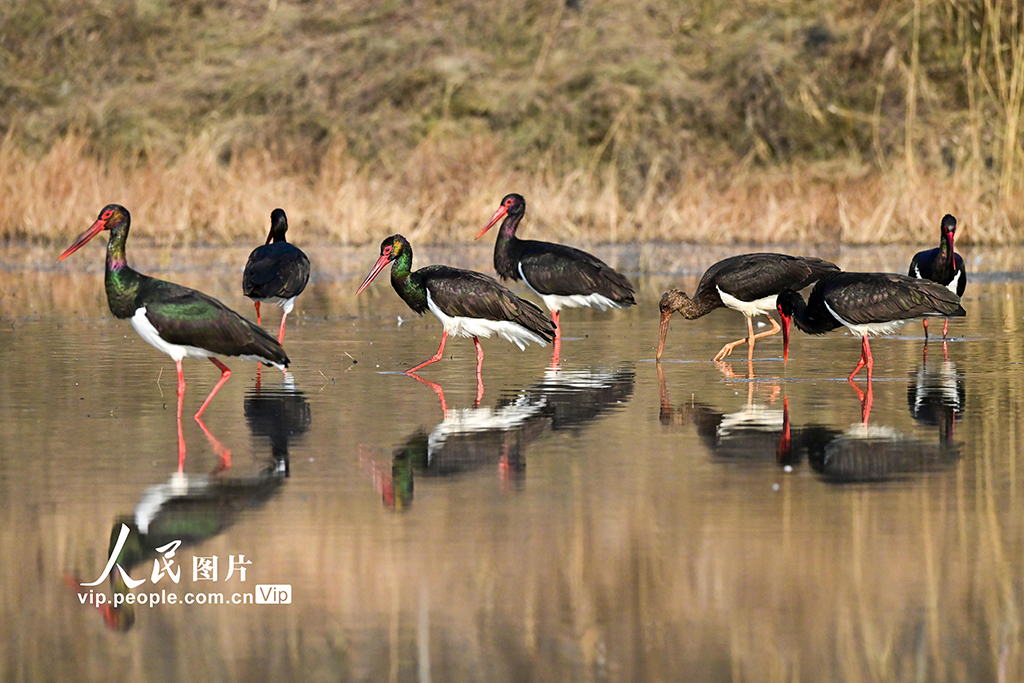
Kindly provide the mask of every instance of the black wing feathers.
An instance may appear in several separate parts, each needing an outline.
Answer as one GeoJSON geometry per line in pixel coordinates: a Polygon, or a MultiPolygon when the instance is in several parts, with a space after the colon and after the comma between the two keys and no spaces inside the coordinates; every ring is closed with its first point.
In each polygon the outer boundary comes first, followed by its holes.
{"type": "Polygon", "coordinates": [[[817,293],[833,311],[849,323],[857,324],[880,323],[929,316],[954,317],[966,315],[958,296],[940,284],[927,280],[886,273],[841,273],[821,280],[812,293],[812,300],[817,293]]]}
{"type": "Polygon", "coordinates": [[[289,359],[277,340],[264,330],[239,315],[214,298],[190,288],[148,277],[140,289],[138,299],[140,307],[146,307],[146,316],[164,340],[172,344],[203,348],[218,355],[231,356],[254,355],[287,367],[289,359]]]}
{"type": "MultiPolygon", "coordinates": [[[[521,239],[518,260],[524,276],[532,287],[539,293],[562,296],[599,294],[622,305],[634,305],[634,288],[627,278],[591,254],[565,245],[521,239]]],[[[512,279],[520,279],[517,271],[512,279]]]]}
{"type": "Polygon", "coordinates": [[[433,302],[446,315],[490,320],[515,322],[536,333],[547,341],[552,341],[554,337],[554,325],[539,307],[519,297],[492,278],[477,272],[444,266],[429,266],[416,271],[416,275],[422,278],[433,302]]]}
{"type": "Polygon", "coordinates": [[[304,289],[309,280],[310,266],[308,258],[300,249],[287,242],[276,242],[271,244],[260,246],[252,252],[246,265],[243,277],[243,292],[245,296],[255,299],[278,297],[286,299],[298,296],[304,289]]]}
{"type": "MultiPolygon", "coordinates": [[[[750,253],[727,258],[711,266],[701,279],[694,297],[699,297],[705,289],[715,290],[720,289],[743,301],[753,301],[777,294],[784,289],[799,291],[828,274],[840,271],[837,265],[815,257],[799,257],[774,253],[750,253]]],[[[707,294],[717,296],[717,290],[707,294]]]]}

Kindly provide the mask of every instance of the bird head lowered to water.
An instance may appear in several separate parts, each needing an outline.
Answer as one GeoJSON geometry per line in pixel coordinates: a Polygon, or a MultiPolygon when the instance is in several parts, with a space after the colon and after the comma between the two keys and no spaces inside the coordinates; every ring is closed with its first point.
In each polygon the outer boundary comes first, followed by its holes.
{"type": "Polygon", "coordinates": [[[690,297],[680,289],[670,289],[664,293],[660,301],[660,328],[656,359],[660,361],[663,351],[669,326],[670,319],[673,313],[680,312],[685,317],[689,317],[688,313],[692,305],[690,297]]]}

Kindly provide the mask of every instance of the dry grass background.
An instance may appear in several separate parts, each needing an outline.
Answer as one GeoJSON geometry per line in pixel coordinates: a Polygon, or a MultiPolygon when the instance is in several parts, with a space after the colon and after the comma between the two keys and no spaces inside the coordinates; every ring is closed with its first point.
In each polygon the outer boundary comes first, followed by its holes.
{"type": "Polygon", "coordinates": [[[161,245],[252,242],[267,228],[271,208],[286,207],[300,240],[363,245],[399,230],[416,242],[463,241],[485,221],[506,191],[527,196],[529,235],[581,241],[688,240],[703,242],[932,242],[942,213],[957,214],[968,243],[1018,243],[1022,238],[1024,57],[1024,19],[1016,0],[784,2],[708,0],[699,3],[554,0],[477,1],[456,6],[435,0],[333,3],[238,0],[8,0],[0,10],[0,236],[62,242],[83,229],[105,204],[116,200],[134,212],[136,232],[161,245]]]}

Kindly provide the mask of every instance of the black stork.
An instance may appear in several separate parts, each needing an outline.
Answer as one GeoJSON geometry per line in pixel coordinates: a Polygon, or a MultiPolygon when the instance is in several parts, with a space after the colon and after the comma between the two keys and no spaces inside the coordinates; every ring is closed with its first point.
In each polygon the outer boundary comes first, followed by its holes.
{"type": "Polygon", "coordinates": [[[543,346],[554,340],[555,326],[537,306],[520,298],[492,278],[477,272],[440,265],[430,265],[412,272],[413,251],[406,238],[398,234],[383,239],[378,260],[357,291],[358,296],[385,266],[391,263],[391,283],[398,295],[416,312],[422,314],[429,310],[443,323],[443,333],[437,353],[430,359],[406,371],[410,374],[441,359],[448,335],[472,337],[477,350],[477,377],[479,385],[483,358],[483,351],[478,338],[497,334],[524,350],[527,343],[535,342],[543,346]]]}
{"type": "MultiPolygon", "coordinates": [[[[962,257],[954,251],[954,240],[956,228],[956,218],[948,213],[942,219],[940,226],[940,243],[939,247],[917,253],[912,259],[908,273],[909,277],[919,278],[936,282],[946,287],[958,297],[962,297],[967,283],[967,275],[962,257]]],[[[943,337],[947,337],[949,320],[946,317],[943,330],[943,337]]],[[[926,339],[928,335],[928,321],[925,317],[923,323],[926,339]]]]}
{"type": "Polygon", "coordinates": [[[118,319],[128,319],[139,335],[148,343],[171,357],[176,363],[178,380],[177,391],[178,403],[179,445],[181,449],[181,412],[185,386],[182,368],[183,358],[207,358],[221,370],[222,375],[194,417],[198,421],[213,397],[230,376],[231,372],[216,356],[235,356],[284,369],[290,362],[282,346],[269,334],[210,296],[186,287],[147,276],[132,269],[127,263],[126,244],[131,221],[129,211],[120,205],[112,204],[103,208],[94,224],[76,239],[59,257],[58,262],[76,251],[103,230],[110,230],[111,234],[107,249],[105,276],[105,287],[110,310],[118,319]]]}
{"type": "Polygon", "coordinates": [[[559,317],[561,308],[587,307],[610,308],[628,307],[634,304],[634,288],[628,279],[591,254],[568,246],[546,242],[517,239],[515,232],[525,213],[526,207],[525,199],[520,194],[510,194],[503,198],[499,207],[485,227],[476,236],[477,240],[500,220],[504,219],[498,233],[494,254],[494,267],[503,280],[522,281],[542,299],[554,322],[556,339],[560,339],[559,317]]]}
{"type": "Polygon", "coordinates": [[[862,354],[859,362],[849,377],[850,381],[867,364],[869,383],[872,376],[873,361],[867,336],[891,333],[910,320],[929,316],[958,317],[966,315],[958,296],[942,285],[926,280],[886,273],[841,272],[823,277],[815,285],[807,302],[794,290],[785,290],[778,295],[778,311],[783,320],[784,347],[788,349],[791,320],[795,320],[798,327],[806,333],[820,335],[845,325],[852,334],[862,337],[862,354]]]}
{"type": "Polygon", "coordinates": [[[814,257],[799,257],[776,253],[751,253],[727,258],[712,265],[703,275],[692,299],[679,289],[671,289],[664,293],[660,302],[661,320],[656,360],[661,359],[671,316],[675,311],[691,320],[699,318],[718,308],[727,307],[741,312],[747,317],[748,337],[725,345],[714,358],[716,362],[729,355],[736,345],[748,343],[748,360],[752,360],[754,341],[758,338],[776,334],[783,328],[768,314],[776,309],[776,296],[785,289],[803,289],[827,274],[840,271],[836,264],[814,257]],[[753,331],[752,317],[763,313],[772,325],[772,329],[755,335],[753,331]]]}
{"type": "Polygon", "coordinates": [[[310,273],[310,261],[302,251],[287,241],[285,236],[288,226],[286,214],[281,208],[275,208],[271,215],[271,229],[265,244],[253,250],[244,269],[242,285],[244,295],[254,301],[257,318],[257,324],[261,324],[260,307],[261,301],[281,306],[283,313],[277,341],[283,343],[287,315],[292,311],[296,297],[306,288],[310,273]]]}

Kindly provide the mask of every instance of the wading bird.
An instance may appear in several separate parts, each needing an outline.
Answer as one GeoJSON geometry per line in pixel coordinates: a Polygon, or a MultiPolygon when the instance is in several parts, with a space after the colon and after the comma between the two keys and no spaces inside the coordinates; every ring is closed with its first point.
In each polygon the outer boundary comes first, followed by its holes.
{"type": "Polygon", "coordinates": [[[756,339],[778,333],[782,328],[768,313],[776,309],[776,295],[786,289],[798,290],[810,285],[826,274],[840,271],[834,263],[812,257],[798,257],[775,253],[753,253],[729,257],[714,264],[703,274],[692,299],[679,289],[671,289],[664,293],[660,303],[661,319],[656,359],[661,359],[671,316],[677,312],[687,319],[697,319],[718,308],[727,307],[743,313],[747,319],[748,337],[725,345],[714,358],[716,362],[729,355],[737,345],[748,343],[748,360],[753,359],[753,346],[756,339]],[[754,335],[752,317],[759,314],[765,315],[773,326],[771,330],[754,335]]]}
{"type": "MultiPolygon", "coordinates": [[[[946,287],[958,297],[962,297],[966,287],[967,277],[962,257],[954,251],[954,240],[956,228],[956,220],[954,216],[947,214],[942,219],[940,226],[940,243],[939,247],[917,253],[913,258],[908,273],[910,277],[919,278],[936,282],[946,287]]],[[[944,321],[943,335],[944,339],[948,332],[948,317],[944,321]]],[[[926,339],[928,335],[928,321],[925,317],[923,323],[926,339]]]]}
{"type": "Polygon", "coordinates": [[[278,207],[271,213],[271,227],[266,243],[252,251],[244,270],[242,285],[244,295],[254,301],[257,318],[257,324],[261,324],[260,307],[262,301],[280,306],[283,311],[277,342],[283,343],[287,315],[292,311],[296,297],[306,288],[310,273],[310,261],[302,251],[287,241],[285,236],[288,226],[286,213],[278,207]]]}
{"type": "Polygon", "coordinates": [[[216,356],[235,356],[284,369],[290,362],[282,346],[268,333],[208,295],[186,287],[147,276],[132,269],[127,263],[126,246],[131,221],[128,209],[113,203],[103,208],[97,220],[60,255],[58,261],[63,260],[105,229],[111,232],[107,250],[105,274],[105,287],[110,310],[118,319],[128,319],[135,330],[146,342],[170,356],[176,362],[180,461],[184,456],[184,441],[182,437],[181,416],[185,385],[182,368],[183,358],[207,358],[221,370],[221,376],[194,417],[198,421],[213,397],[232,373],[216,356]]]}
{"type": "Polygon", "coordinates": [[[431,265],[412,271],[413,250],[404,236],[395,234],[381,243],[379,259],[357,291],[357,295],[363,291],[384,267],[391,263],[391,283],[398,295],[417,313],[432,312],[443,324],[443,333],[439,348],[434,357],[406,371],[410,374],[441,359],[448,335],[472,337],[477,350],[477,377],[479,383],[484,353],[478,338],[497,334],[523,349],[533,341],[543,346],[554,339],[554,325],[537,306],[520,298],[493,279],[477,272],[440,265],[431,265]]]}
{"type": "Polygon", "coordinates": [[[788,350],[790,324],[793,319],[799,328],[809,334],[820,335],[845,325],[853,335],[862,337],[862,352],[860,360],[848,379],[852,379],[867,364],[869,383],[872,376],[873,361],[867,336],[891,333],[910,320],[929,316],[958,317],[966,315],[958,296],[941,285],[930,281],[895,274],[881,273],[842,272],[822,277],[814,287],[807,302],[797,291],[785,290],[778,295],[777,307],[783,322],[784,348],[788,350]]]}
{"type": "Polygon", "coordinates": [[[559,317],[561,308],[585,307],[612,308],[627,307],[634,305],[634,288],[628,279],[591,254],[568,246],[546,242],[520,239],[516,237],[516,230],[525,213],[526,203],[520,194],[508,194],[486,226],[476,235],[477,240],[500,220],[504,219],[498,233],[494,254],[494,267],[503,280],[522,280],[539,296],[550,311],[555,327],[555,338],[560,339],[559,317]]]}

